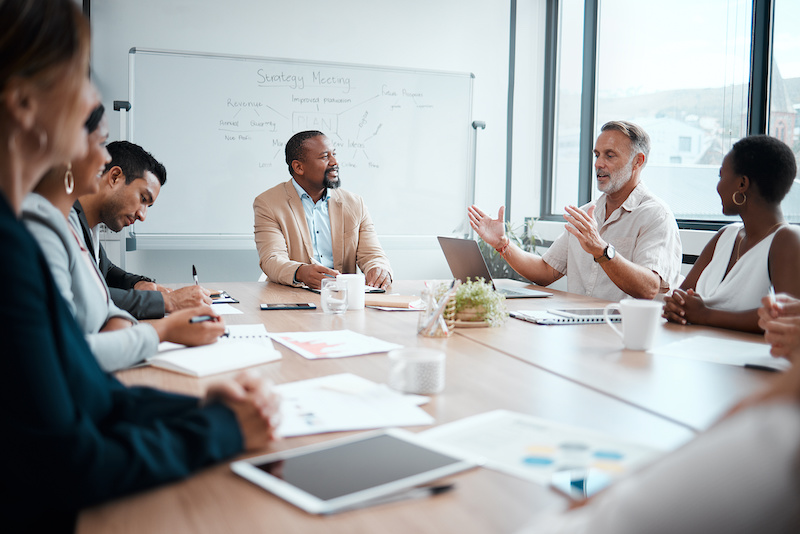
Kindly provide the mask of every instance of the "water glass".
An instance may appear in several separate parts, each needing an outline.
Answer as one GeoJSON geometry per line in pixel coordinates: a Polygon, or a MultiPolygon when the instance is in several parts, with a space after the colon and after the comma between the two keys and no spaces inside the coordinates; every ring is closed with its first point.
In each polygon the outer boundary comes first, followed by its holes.
{"type": "Polygon", "coordinates": [[[321,304],[323,312],[327,314],[339,314],[343,313],[347,310],[348,300],[348,287],[346,281],[339,281],[333,278],[326,278],[321,281],[321,304]]]}

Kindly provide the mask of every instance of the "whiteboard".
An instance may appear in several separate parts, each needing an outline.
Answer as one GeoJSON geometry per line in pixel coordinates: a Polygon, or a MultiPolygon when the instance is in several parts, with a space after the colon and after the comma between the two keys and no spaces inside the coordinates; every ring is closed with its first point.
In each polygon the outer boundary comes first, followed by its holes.
{"type": "Polygon", "coordinates": [[[129,55],[129,140],[142,146],[167,167],[168,180],[146,220],[136,224],[137,236],[167,236],[197,240],[198,236],[253,236],[253,198],[267,189],[290,178],[284,155],[284,144],[295,132],[312,129],[322,131],[331,139],[337,152],[342,188],[363,196],[380,235],[448,235],[464,228],[466,206],[471,202],[474,189],[474,130],[471,124],[473,74],[243,56],[231,56],[131,48],[129,55]]]}

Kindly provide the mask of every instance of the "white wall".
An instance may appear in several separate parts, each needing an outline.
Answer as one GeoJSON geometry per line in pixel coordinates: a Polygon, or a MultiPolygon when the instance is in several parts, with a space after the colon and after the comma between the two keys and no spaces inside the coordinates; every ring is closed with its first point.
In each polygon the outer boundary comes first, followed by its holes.
{"type": "MultiPolygon", "coordinates": [[[[229,0],[225,3],[212,0],[106,0],[91,2],[93,38],[92,74],[108,110],[114,100],[127,100],[128,50],[135,47],[263,56],[452,71],[466,71],[475,73],[473,119],[486,121],[487,128],[478,132],[476,163],[476,202],[483,206],[500,206],[505,198],[508,55],[510,0],[347,0],[334,4],[317,0],[291,1],[229,0]]],[[[518,10],[526,13],[517,38],[523,42],[518,60],[517,102],[522,114],[519,124],[530,123],[532,135],[522,132],[516,151],[529,156],[523,166],[529,178],[533,167],[538,177],[541,121],[541,36],[543,32],[537,13],[543,13],[545,0],[520,0],[518,10]]],[[[381,239],[399,279],[446,277],[450,275],[436,241],[395,236],[381,239]]],[[[163,282],[186,282],[187,259],[193,252],[142,250],[126,254],[128,269],[156,276],[163,282]]],[[[256,259],[254,249],[233,255],[208,251],[196,253],[207,264],[206,271],[228,273],[224,280],[253,280],[260,271],[248,258],[256,259]],[[237,257],[235,265],[225,259],[237,257]]],[[[527,178],[526,186],[513,192],[517,198],[532,196],[531,205],[538,206],[538,179],[527,178]]],[[[117,115],[110,113],[112,140],[119,130],[117,115]]],[[[409,216],[424,216],[415,212],[410,205],[409,216]]],[[[162,194],[169,194],[168,184],[162,194]]]]}

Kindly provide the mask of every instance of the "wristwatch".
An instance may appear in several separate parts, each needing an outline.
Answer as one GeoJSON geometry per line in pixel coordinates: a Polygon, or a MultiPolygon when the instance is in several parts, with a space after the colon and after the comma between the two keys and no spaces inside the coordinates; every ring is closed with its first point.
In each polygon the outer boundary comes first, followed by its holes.
{"type": "Polygon", "coordinates": [[[615,257],[616,252],[614,246],[609,243],[605,249],[604,248],[603,254],[599,256],[594,258],[594,261],[599,264],[605,263],[605,262],[609,261],[615,257]]]}

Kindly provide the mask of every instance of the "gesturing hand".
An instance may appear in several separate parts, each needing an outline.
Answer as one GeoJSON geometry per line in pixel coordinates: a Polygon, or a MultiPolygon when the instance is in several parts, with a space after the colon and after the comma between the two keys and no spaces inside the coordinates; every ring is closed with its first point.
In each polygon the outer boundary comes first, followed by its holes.
{"type": "Polygon", "coordinates": [[[504,222],[504,206],[499,207],[498,219],[493,219],[482,211],[477,206],[473,205],[468,208],[468,215],[471,226],[485,242],[496,249],[501,246],[501,238],[505,235],[504,222]]]}
{"type": "Polygon", "coordinates": [[[600,237],[597,221],[592,217],[596,206],[592,205],[586,211],[574,206],[568,206],[565,208],[567,212],[564,217],[568,224],[565,225],[566,230],[578,239],[579,243],[584,250],[595,258],[603,254],[608,244],[600,237]]]}

